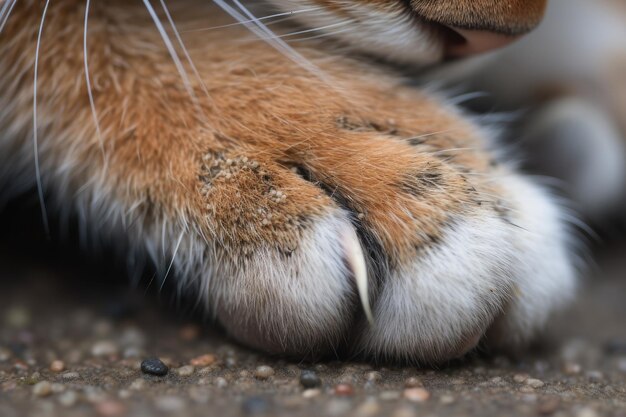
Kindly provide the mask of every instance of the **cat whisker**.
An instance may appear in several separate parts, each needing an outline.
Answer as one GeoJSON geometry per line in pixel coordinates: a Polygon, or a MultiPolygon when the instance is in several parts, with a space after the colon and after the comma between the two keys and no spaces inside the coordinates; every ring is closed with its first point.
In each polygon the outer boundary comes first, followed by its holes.
{"type": "MultiPolygon", "coordinates": [[[[263,21],[281,17],[287,16],[287,18],[276,20],[265,25],[269,25],[274,24],[286,21],[294,15],[304,13],[317,11],[323,8],[317,7],[318,8],[313,8],[298,10],[275,14],[256,18],[260,21],[263,21]]],[[[205,28],[192,29],[184,31],[181,33],[201,32],[205,31],[209,31],[243,25],[247,23],[254,23],[253,19],[239,22],[205,28]]]]}
{"type": "Polygon", "coordinates": [[[298,35],[303,34],[319,31],[348,24],[355,22],[352,18],[347,20],[325,26],[308,29],[292,32],[285,34],[278,35],[272,38],[265,37],[260,39],[265,41],[273,39],[279,39],[286,38],[298,35]]]}
{"type": "Polygon", "coordinates": [[[171,15],[165,3],[165,0],[160,0],[163,9],[170,25],[178,42],[180,47],[184,54],[186,59],[194,74],[201,86],[206,96],[210,98],[210,94],[206,85],[202,79],[186,47],[171,15]]]}
{"type": "Polygon", "coordinates": [[[217,5],[234,18],[245,25],[246,27],[262,39],[268,37],[267,43],[282,53],[298,65],[311,73],[327,84],[333,86],[326,74],[296,51],[283,40],[279,38],[264,24],[249,11],[242,3],[237,0],[233,0],[233,3],[246,15],[244,16],[223,0],[213,0],[217,5]],[[245,23],[250,19],[252,23],[245,23]]]}
{"type": "Polygon", "coordinates": [[[336,35],[350,31],[353,28],[346,28],[344,29],[330,32],[326,32],[318,35],[298,38],[288,40],[290,41],[288,42],[302,42],[307,41],[329,37],[336,36],[336,35]]]}
{"type": "Polygon", "coordinates": [[[42,14],[38,31],[35,54],[33,90],[33,143],[35,170],[37,189],[40,204],[43,223],[45,233],[49,236],[50,232],[48,217],[43,188],[39,156],[38,131],[38,114],[37,97],[38,77],[39,61],[41,44],[44,26],[46,17],[50,2],[50,0],[46,0],[42,14]]]}
{"type": "Polygon", "coordinates": [[[171,39],[152,5],[149,0],[143,0],[144,5],[153,21],[178,71],[189,94],[196,105],[197,105],[197,99],[194,92],[188,75],[172,42],[171,39]]]}
{"type": "Polygon", "coordinates": [[[1,10],[0,11],[0,34],[1,34],[15,5],[17,2],[17,0],[9,0],[4,3],[4,4],[1,10]]]}

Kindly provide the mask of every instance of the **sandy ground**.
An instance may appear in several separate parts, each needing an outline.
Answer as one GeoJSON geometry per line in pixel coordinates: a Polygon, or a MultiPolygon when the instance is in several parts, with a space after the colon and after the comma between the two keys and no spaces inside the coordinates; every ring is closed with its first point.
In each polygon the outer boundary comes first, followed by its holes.
{"type": "Polygon", "coordinates": [[[39,242],[34,250],[30,238],[23,239],[23,227],[0,219],[0,315],[0,417],[44,416],[150,416],[154,415],[203,416],[259,415],[320,416],[525,416],[544,415],[585,417],[604,416],[626,416],[626,261],[623,247],[617,247],[602,257],[592,279],[584,281],[580,302],[554,320],[538,347],[515,357],[477,355],[437,370],[333,361],[313,364],[272,358],[237,345],[218,330],[205,326],[194,316],[177,313],[171,301],[150,291],[130,290],[123,273],[98,260],[85,261],[79,251],[39,242]],[[140,368],[142,360],[158,356],[170,369],[166,376],[145,375],[140,368]]]}

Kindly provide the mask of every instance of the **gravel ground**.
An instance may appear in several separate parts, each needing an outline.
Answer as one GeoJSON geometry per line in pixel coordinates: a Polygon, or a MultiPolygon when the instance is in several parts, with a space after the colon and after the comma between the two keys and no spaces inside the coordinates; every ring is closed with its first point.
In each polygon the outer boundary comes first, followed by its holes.
{"type": "MultiPolygon", "coordinates": [[[[124,275],[102,262],[80,260],[80,253],[69,249],[69,257],[58,258],[59,251],[44,244],[29,255],[19,255],[31,247],[0,239],[0,407],[1,417],[44,416],[155,416],[176,414],[180,416],[282,415],[297,416],[503,416],[626,416],[626,261],[616,247],[613,255],[604,256],[596,278],[585,282],[579,303],[555,320],[538,348],[514,357],[478,355],[436,370],[345,362],[301,363],[266,356],[235,344],[220,332],[187,315],[176,314],[172,303],[144,290],[129,290],[124,275]],[[157,358],[144,363],[143,369],[157,373],[167,366],[166,376],[151,375],[141,371],[143,360],[157,358]]],[[[0,222],[0,226],[15,232],[18,228],[0,222]]]]}

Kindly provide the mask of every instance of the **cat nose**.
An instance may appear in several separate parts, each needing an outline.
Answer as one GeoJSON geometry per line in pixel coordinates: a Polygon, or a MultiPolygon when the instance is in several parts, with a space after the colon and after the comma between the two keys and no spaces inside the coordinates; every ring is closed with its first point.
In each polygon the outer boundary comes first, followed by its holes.
{"type": "Polygon", "coordinates": [[[456,28],[452,26],[448,27],[451,33],[446,44],[446,55],[450,58],[461,58],[484,53],[504,47],[519,39],[522,35],[511,35],[485,30],[473,30],[456,28]]]}

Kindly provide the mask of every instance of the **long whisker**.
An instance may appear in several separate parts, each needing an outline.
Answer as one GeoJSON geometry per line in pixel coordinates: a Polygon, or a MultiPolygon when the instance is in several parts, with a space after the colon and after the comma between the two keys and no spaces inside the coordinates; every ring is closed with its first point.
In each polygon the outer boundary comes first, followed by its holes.
{"type": "Polygon", "coordinates": [[[10,0],[6,2],[5,2],[1,10],[0,11],[0,34],[1,34],[15,5],[17,2],[17,0],[10,0]]]}
{"type": "Polygon", "coordinates": [[[7,9],[8,9],[11,2],[11,0],[7,1],[3,4],[1,9],[0,10],[0,20],[2,20],[5,13],[7,9]]]}
{"type": "Polygon", "coordinates": [[[94,121],[99,142],[103,157],[106,161],[105,155],[103,137],[102,135],[98,116],[96,108],[92,89],[89,69],[87,40],[88,30],[88,20],[91,0],[86,0],[84,22],[83,45],[84,64],[85,78],[92,115],[94,121]]]}
{"type": "Polygon", "coordinates": [[[185,232],[183,231],[180,235],[177,242],[170,262],[168,268],[162,281],[160,286],[159,291],[162,291],[163,288],[171,270],[173,266],[185,232]]]}
{"type": "Polygon", "coordinates": [[[324,26],[292,32],[285,34],[277,35],[274,37],[269,38],[267,37],[261,38],[261,40],[265,40],[280,39],[313,32],[321,31],[332,28],[346,25],[347,24],[354,23],[354,19],[350,19],[336,23],[331,24],[324,26]]]}
{"type": "Polygon", "coordinates": [[[237,0],[232,0],[237,6],[247,17],[245,17],[223,0],[213,0],[213,2],[238,21],[245,25],[251,31],[261,38],[269,37],[268,44],[275,48],[297,64],[329,84],[327,78],[323,72],[318,68],[288,45],[281,39],[276,37],[276,35],[237,0]]]}
{"type": "Polygon", "coordinates": [[[38,73],[40,50],[42,37],[45,20],[50,2],[50,0],[46,0],[39,27],[38,32],[35,55],[33,93],[33,142],[35,165],[35,170],[38,195],[40,203],[41,210],[44,229],[46,234],[49,235],[50,233],[47,211],[44,197],[39,158],[38,131],[37,118],[38,120],[37,107],[37,97],[38,73]]]}
{"type": "Polygon", "coordinates": [[[347,32],[352,30],[354,29],[350,27],[330,32],[327,32],[316,35],[303,37],[299,37],[294,39],[289,39],[289,43],[302,42],[309,41],[323,38],[327,38],[335,36],[339,34],[347,32]]]}
{"type": "Polygon", "coordinates": [[[206,85],[202,79],[186,47],[171,15],[165,3],[165,0],[160,0],[161,5],[165,13],[169,23],[183,53],[190,66],[207,97],[211,97],[210,96],[208,89],[206,85]]]}
{"type": "Polygon", "coordinates": [[[197,102],[192,86],[186,71],[173,45],[169,36],[149,0],[142,0],[151,17],[176,67],[182,79],[186,89],[187,89],[194,102],[197,102]]]}
{"type": "MultiPolygon", "coordinates": [[[[317,11],[323,9],[320,7],[316,7],[318,8],[313,8],[298,10],[275,14],[257,18],[258,21],[263,21],[279,17],[290,16],[302,13],[317,11]]],[[[226,28],[230,27],[239,26],[248,23],[253,23],[255,20],[245,20],[239,22],[205,28],[193,29],[182,32],[184,33],[193,32],[210,31],[218,29],[226,28]]]]}

